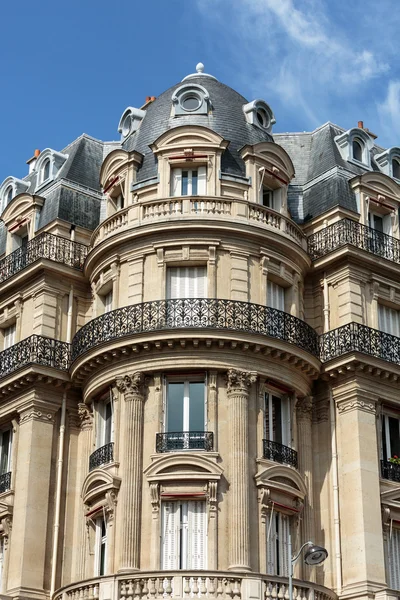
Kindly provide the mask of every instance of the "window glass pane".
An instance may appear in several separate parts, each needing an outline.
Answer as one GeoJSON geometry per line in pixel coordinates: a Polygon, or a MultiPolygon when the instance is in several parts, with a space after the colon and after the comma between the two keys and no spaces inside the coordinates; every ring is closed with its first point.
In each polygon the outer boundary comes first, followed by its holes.
{"type": "Polygon", "coordinates": [[[375,215],[374,214],[373,223],[373,227],[376,231],[383,232],[383,219],[381,216],[375,215]]]}
{"type": "Polygon", "coordinates": [[[0,463],[0,474],[2,475],[8,472],[9,462],[9,455],[10,437],[11,433],[10,430],[2,432],[1,458],[0,463]]]}
{"type": "Polygon", "coordinates": [[[204,382],[198,382],[194,383],[189,383],[189,407],[189,431],[203,431],[205,423],[204,414],[204,406],[205,402],[204,391],[204,382]]]}
{"type": "Polygon", "coordinates": [[[362,149],[361,145],[358,141],[354,140],[353,143],[353,158],[361,162],[362,160],[362,149]]]}
{"type": "Polygon", "coordinates": [[[107,403],[105,407],[105,429],[104,444],[107,444],[111,442],[112,434],[112,416],[111,403],[107,403]]]}
{"type": "Polygon", "coordinates": [[[398,160],[393,159],[392,164],[392,176],[395,178],[400,179],[400,164],[398,160]]]}
{"type": "Polygon", "coordinates": [[[399,424],[399,420],[393,417],[389,417],[389,426],[390,444],[391,456],[400,456],[400,447],[399,424]]]}
{"type": "Polygon", "coordinates": [[[167,383],[167,430],[170,432],[179,432],[183,431],[183,412],[184,390],[184,383],[167,383]]]}
{"type": "Polygon", "coordinates": [[[188,195],[188,171],[182,171],[181,195],[188,195]]]}
{"type": "Polygon", "coordinates": [[[281,402],[281,398],[273,396],[272,399],[273,428],[274,436],[274,441],[282,444],[282,417],[281,402]]]}
{"type": "Polygon", "coordinates": [[[191,190],[192,195],[197,195],[198,193],[198,174],[197,169],[196,171],[192,171],[192,192],[191,190]]]}

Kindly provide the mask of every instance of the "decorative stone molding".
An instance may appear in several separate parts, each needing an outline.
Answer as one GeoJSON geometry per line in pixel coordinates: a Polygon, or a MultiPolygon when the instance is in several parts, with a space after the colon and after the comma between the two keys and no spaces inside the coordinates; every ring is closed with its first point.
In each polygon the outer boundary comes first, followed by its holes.
{"type": "Polygon", "coordinates": [[[233,369],[229,369],[227,373],[227,391],[228,395],[233,394],[248,394],[250,386],[257,381],[257,373],[253,372],[241,371],[233,369]]]}
{"type": "Polygon", "coordinates": [[[310,396],[305,396],[305,397],[297,399],[296,406],[296,414],[298,420],[311,420],[313,407],[313,398],[310,396]]]}
{"type": "Polygon", "coordinates": [[[19,423],[21,425],[32,420],[36,420],[46,422],[54,422],[54,414],[50,413],[43,413],[41,410],[31,409],[21,414],[19,423]]]}
{"type": "Polygon", "coordinates": [[[217,481],[209,481],[208,486],[208,490],[209,510],[209,514],[210,518],[216,518],[217,514],[217,481]]]}
{"type": "Polygon", "coordinates": [[[159,513],[160,504],[159,485],[158,483],[154,482],[150,484],[150,494],[152,509],[152,513],[157,514],[159,513]]]}
{"type": "Polygon", "coordinates": [[[106,505],[106,512],[109,520],[113,520],[114,519],[116,504],[117,506],[118,497],[117,492],[114,490],[110,490],[105,493],[106,505]]]}
{"type": "Polygon", "coordinates": [[[116,384],[117,388],[120,392],[124,393],[126,401],[134,399],[143,399],[144,391],[144,386],[145,382],[144,373],[139,371],[126,375],[122,378],[116,378],[116,384]]]}
{"type": "Polygon", "coordinates": [[[376,412],[376,403],[373,401],[366,401],[359,399],[352,399],[348,400],[344,400],[337,404],[338,408],[339,415],[354,410],[359,410],[370,413],[375,414],[376,412]]]}
{"type": "Polygon", "coordinates": [[[90,410],[88,406],[84,403],[79,403],[78,406],[78,416],[80,420],[82,430],[87,430],[92,428],[93,422],[93,415],[90,410]]]}

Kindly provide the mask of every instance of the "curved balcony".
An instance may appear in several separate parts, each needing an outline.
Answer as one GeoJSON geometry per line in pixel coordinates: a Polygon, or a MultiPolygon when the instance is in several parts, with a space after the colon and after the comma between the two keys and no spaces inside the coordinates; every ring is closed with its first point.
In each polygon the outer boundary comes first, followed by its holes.
{"type": "MultiPolygon", "coordinates": [[[[260,598],[267,600],[287,598],[288,578],[256,573],[242,574],[237,574],[230,571],[164,571],[140,572],[124,575],[100,577],[75,583],[57,590],[54,596],[54,600],[78,600],[82,599],[97,600],[101,597],[103,580],[110,600],[126,600],[133,598],[140,600],[151,598],[155,600],[161,600],[174,597],[183,599],[196,598],[230,600],[239,598],[248,599],[254,592],[254,584],[257,579],[260,586],[260,598]]],[[[293,597],[305,600],[337,600],[337,596],[332,590],[312,582],[293,579],[293,597]]]]}
{"type": "Polygon", "coordinates": [[[201,219],[209,219],[213,222],[220,220],[245,223],[265,229],[277,231],[290,239],[305,251],[307,247],[306,237],[300,227],[289,218],[271,209],[258,204],[238,199],[202,196],[188,197],[180,197],[143,201],[129,206],[111,216],[101,223],[93,233],[91,240],[91,247],[94,248],[104,240],[118,233],[143,225],[168,221],[189,219],[194,222],[201,219]]]}
{"type": "Polygon", "coordinates": [[[41,259],[47,259],[62,264],[81,271],[88,251],[88,247],[84,245],[52,234],[47,232],[43,232],[27,242],[26,246],[19,248],[0,260],[0,283],[6,281],[14,275],[35,262],[41,259]]]}
{"type": "Polygon", "coordinates": [[[11,346],[0,353],[0,378],[6,377],[14,371],[32,364],[37,364],[43,366],[51,367],[68,372],[70,361],[70,344],[61,341],[46,337],[37,335],[32,335],[11,346]]]}
{"type": "Polygon", "coordinates": [[[355,322],[352,322],[321,335],[320,338],[320,351],[321,361],[325,362],[351,352],[360,352],[396,364],[400,364],[400,338],[355,322]]]}
{"type": "Polygon", "coordinates": [[[112,311],[94,319],[81,328],[74,337],[72,344],[72,361],[99,344],[134,334],[175,329],[225,330],[257,334],[281,340],[294,345],[317,357],[319,356],[318,337],[314,329],[302,320],[282,311],[261,305],[238,301],[218,299],[202,299],[188,298],[146,302],[125,307],[112,311]]]}
{"type": "Polygon", "coordinates": [[[115,443],[111,442],[97,449],[90,455],[89,460],[89,472],[104,465],[113,462],[114,456],[114,444],[115,443]]]}
{"type": "Polygon", "coordinates": [[[160,453],[177,451],[192,450],[213,451],[213,432],[206,432],[192,431],[190,432],[178,432],[156,433],[156,452],[160,453]]]}
{"type": "Polygon", "coordinates": [[[346,245],[350,245],[390,261],[400,263],[400,240],[352,220],[346,218],[324,228],[308,237],[308,253],[313,261],[334,251],[346,245]]]}
{"type": "Polygon", "coordinates": [[[263,439],[263,458],[267,459],[283,464],[289,465],[297,469],[298,467],[298,456],[296,451],[286,446],[276,442],[269,440],[263,439]]]}
{"type": "Polygon", "coordinates": [[[400,484],[400,464],[393,463],[385,460],[381,460],[381,474],[382,478],[396,482],[400,484]]]}

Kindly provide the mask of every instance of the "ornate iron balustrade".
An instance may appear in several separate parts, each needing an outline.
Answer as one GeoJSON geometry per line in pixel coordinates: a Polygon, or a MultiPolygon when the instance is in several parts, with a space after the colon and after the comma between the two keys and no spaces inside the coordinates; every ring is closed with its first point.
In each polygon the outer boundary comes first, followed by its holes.
{"type": "Polygon", "coordinates": [[[70,344],[61,341],[46,337],[37,335],[33,335],[13,345],[0,353],[0,378],[4,377],[16,370],[33,363],[56,368],[61,370],[68,371],[70,362],[70,344]]]}
{"type": "Polygon", "coordinates": [[[314,355],[319,357],[318,336],[314,329],[302,320],[282,311],[261,305],[238,301],[218,299],[198,299],[192,298],[155,301],[132,305],[109,312],[94,319],[82,327],[75,336],[72,343],[72,360],[101,343],[142,332],[191,328],[203,330],[207,329],[239,331],[263,335],[279,339],[292,344],[314,355]]]}
{"type": "Polygon", "coordinates": [[[0,260],[0,283],[8,279],[26,267],[41,259],[48,259],[68,266],[81,271],[88,251],[88,247],[84,245],[52,234],[47,232],[43,232],[34,238],[28,241],[27,245],[19,248],[0,260]]]}
{"type": "Polygon", "coordinates": [[[109,463],[113,461],[114,457],[114,444],[115,443],[111,442],[99,448],[92,453],[89,458],[89,472],[96,468],[109,463]]]}
{"type": "Polygon", "coordinates": [[[194,431],[192,432],[178,432],[156,433],[156,451],[159,453],[183,450],[198,450],[213,451],[213,432],[204,432],[194,431]]]}
{"type": "Polygon", "coordinates": [[[391,461],[381,460],[381,474],[382,478],[397,482],[400,482],[400,464],[391,463],[391,461]]]}
{"type": "Polygon", "coordinates": [[[321,257],[339,248],[348,244],[373,254],[394,262],[400,263],[400,240],[352,220],[346,218],[324,228],[308,237],[308,252],[312,260],[316,260],[321,257]]]}
{"type": "Polygon", "coordinates": [[[0,476],[0,493],[3,493],[10,490],[11,488],[11,472],[9,472],[1,475],[0,476]]]}
{"type": "Polygon", "coordinates": [[[276,442],[264,439],[263,442],[263,458],[271,460],[282,464],[286,464],[292,466],[297,469],[298,467],[298,456],[296,451],[286,446],[276,442]]]}
{"type": "Polygon", "coordinates": [[[350,352],[356,351],[376,357],[393,363],[400,364],[400,338],[355,322],[352,322],[321,335],[320,338],[320,356],[322,363],[350,352]]]}

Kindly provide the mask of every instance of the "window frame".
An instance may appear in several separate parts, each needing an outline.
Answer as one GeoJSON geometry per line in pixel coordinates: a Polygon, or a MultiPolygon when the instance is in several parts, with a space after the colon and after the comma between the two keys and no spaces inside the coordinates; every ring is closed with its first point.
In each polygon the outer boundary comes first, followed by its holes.
{"type": "Polygon", "coordinates": [[[96,518],[94,522],[95,530],[94,566],[94,577],[104,576],[107,572],[108,544],[107,536],[108,538],[108,524],[104,515],[103,515],[96,518]],[[103,524],[105,532],[103,535],[103,524]]]}
{"type": "Polygon", "coordinates": [[[165,298],[168,300],[186,299],[193,298],[198,299],[207,298],[208,278],[208,272],[207,265],[185,266],[175,266],[171,265],[166,267],[166,277],[165,298]],[[190,294],[190,287],[193,287],[193,295],[190,294]],[[174,283],[172,279],[174,275],[177,283],[174,283]]]}
{"type": "Polygon", "coordinates": [[[13,346],[16,342],[16,322],[14,322],[3,328],[2,329],[3,345],[3,350],[5,350],[13,346]]]}
{"type": "Polygon", "coordinates": [[[208,513],[206,498],[202,499],[178,499],[170,501],[163,501],[161,504],[161,525],[160,548],[160,568],[163,570],[191,570],[202,571],[207,569],[208,513]],[[167,537],[168,521],[166,514],[171,516],[173,521],[172,526],[172,534],[170,538],[167,537]],[[199,537],[195,541],[196,533],[196,515],[199,516],[200,523],[197,523],[197,527],[202,526],[199,537]],[[168,557],[166,562],[165,557],[168,552],[168,546],[172,546],[172,558],[168,557]],[[202,553],[196,557],[194,555],[196,548],[200,546],[203,550],[202,553]],[[202,511],[190,510],[201,505],[202,511]],[[198,564],[196,566],[190,563],[195,562],[197,557],[198,564]],[[174,505],[174,511],[170,510],[174,505]],[[168,513],[166,508],[170,509],[168,513]]]}
{"type": "Polygon", "coordinates": [[[0,476],[5,474],[11,472],[12,468],[12,455],[13,435],[13,431],[12,427],[8,427],[0,430],[0,476]],[[6,442],[7,450],[6,458],[7,462],[6,466],[3,468],[4,445],[5,447],[4,440],[4,434],[9,434],[8,439],[6,442]]]}
{"type": "Polygon", "coordinates": [[[113,442],[114,440],[114,409],[111,395],[110,397],[100,399],[95,405],[96,413],[96,449],[98,449],[113,442]]]}
{"type": "Polygon", "coordinates": [[[274,442],[292,449],[292,430],[291,397],[285,394],[280,393],[272,388],[266,388],[264,391],[264,408],[263,431],[264,438],[268,441],[274,442]],[[274,420],[274,399],[280,401],[280,441],[275,440],[277,436],[276,417],[274,420]]]}
{"type": "Polygon", "coordinates": [[[176,375],[172,375],[164,377],[164,406],[163,429],[164,433],[173,433],[176,431],[170,429],[168,421],[168,411],[169,385],[178,384],[183,384],[183,402],[182,407],[183,411],[182,420],[183,427],[181,431],[177,431],[177,433],[189,433],[199,431],[198,429],[190,429],[190,417],[191,411],[190,407],[191,403],[190,398],[190,383],[202,383],[204,388],[204,396],[203,429],[199,430],[207,433],[208,420],[207,415],[208,411],[207,394],[207,378],[206,373],[198,373],[200,374],[176,375]],[[186,423],[187,429],[184,428],[186,423]]]}
{"type": "Polygon", "coordinates": [[[270,510],[267,515],[265,526],[266,528],[266,571],[268,575],[273,575],[277,576],[288,577],[290,567],[288,557],[288,552],[289,536],[293,527],[292,517],[279,511],[270,510]],[[284,530],[286,527],[286,533],[284,530]]]}
{"type": "Polygon", "coordinates": [[[190,197],[207,196],[207,165],[199,163],[192,163],[185,166],[171,166],[170,185],[170,197],[190,197]],[[184,182],[183,173],[187,173],[188,173],[186,181],[186,193],[184,193],[184,182]],[[196,188],[193,192],[193,173],[196,173],[196,188]]]}
{"type": "Polygon", "coordinates": [[[266,306],[273,309],[278,310],[285,312],[286,296],[286,288],[283,286],[268,278],[266,288],[267,288],[266,299],[266,306]],[[271,303],[271,298],[274,300],[271,303]],[[274,305],[278,304],[279,306],[274,305]],[[275,301],[278,300],[278,302],[275,301]]]}

